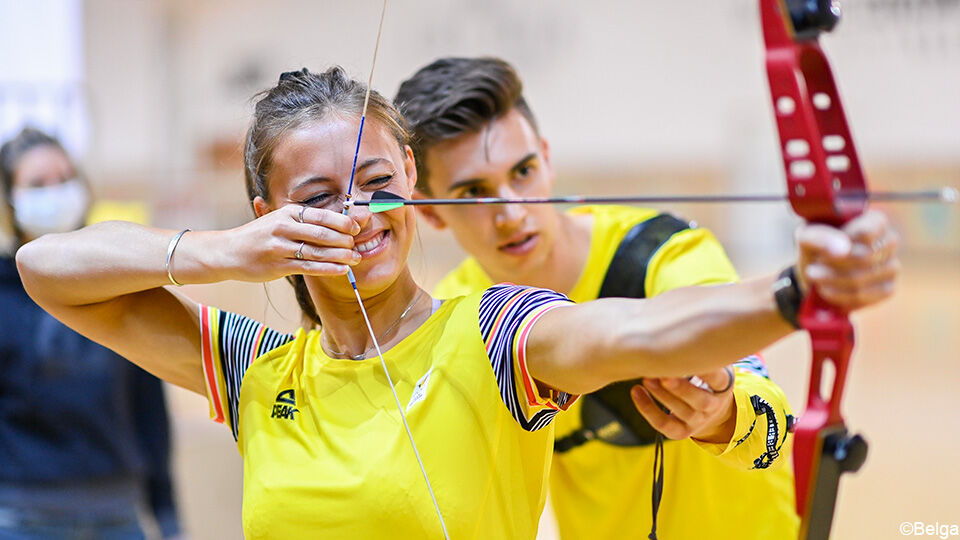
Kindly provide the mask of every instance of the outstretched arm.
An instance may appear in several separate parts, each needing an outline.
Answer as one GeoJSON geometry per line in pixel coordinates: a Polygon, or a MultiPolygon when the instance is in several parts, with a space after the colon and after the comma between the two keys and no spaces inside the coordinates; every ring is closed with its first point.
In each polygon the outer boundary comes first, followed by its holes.
{"type": "MultiPolygon", "coordinates": [[[[527,342],[527,362],[532,376],[542,383],[570,393],[590,392],[615,381],[646,377],[676,377],[705,372],[733,363],[773,343],[795,330],[780,314],[771,290],[777,276],[771,275],[734,284],[676,289],[650,299],[639,300],[607,298],[550,311],[533,328],[527,342]]],[[[805,225],[799,236],[798,274],[815,287],[825,300],[847,310],[854,310],[877,303],[891,294],[900,263],[894,255],[897,241],[882,213],[869,212],[849,223],[841,230],[821,225],[805,225]]]]}

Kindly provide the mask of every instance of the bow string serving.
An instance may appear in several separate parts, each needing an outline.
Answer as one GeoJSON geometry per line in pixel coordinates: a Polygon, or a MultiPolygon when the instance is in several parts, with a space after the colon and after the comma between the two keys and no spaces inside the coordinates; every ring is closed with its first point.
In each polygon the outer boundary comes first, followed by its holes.
{"type": "MultiPolygon", "coordinates": [[[[445,539],[450,539],[441,510],[402,406],[379,344],[358,289],[352,269],[348,268],[347,276],[357,300],[359,307],[393,396],[401,419],[420,469],[433,504],[445,539]]],[[[360,120],[357,140],[346,198],[347,203],[351,201],[358,160],[369,99],[372,87],[372,80],[381,39],[387,4],[387,0],[383,0],[377,35],[360,120]]],[[[345,204],[342,213],[346,216],[351,205],[345,204]]]]}

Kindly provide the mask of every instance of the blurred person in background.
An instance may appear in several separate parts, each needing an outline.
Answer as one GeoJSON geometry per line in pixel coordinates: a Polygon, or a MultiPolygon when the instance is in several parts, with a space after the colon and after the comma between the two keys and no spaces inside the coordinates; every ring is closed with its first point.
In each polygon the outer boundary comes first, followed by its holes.
{"type": "MultiPolygon", "coordinates": [[[[0,540],[85,538],[127,540],[181,536],[169,468],[170,441],[168,420],[161,381],[110,350],[78,334],[37,306],[25,292],[12,257],[3,254],[0,258],[0,444],[0,540]]],[[[27,127],[0,148],[0,180],[16,248],[46,233],[65,233],[83,227],[93,205],[89,187],[58,140],[38,130],[27,127]]]]}
{"type": "MultiPolygon", "coordinates": [[[[631,392],[634,403],[648,423],[620,421],[618,435],[634,426],[636,438],[609,442],[598,434],[611,431],[609,415],[596,415],[595,396],[584,396],[555,422],[555,452],[550,479],[551,498],[562,538],[643,538],[652,528],[671,538],[754,539],[795,538],[799,531],[799,520],[795,512],[789,446],[769,448],[766,437],[784,441],[792,416],[784,393],[769,377],[761,358],[753,356],[726,368],[698,375],[710,388],[699,387],[684,378],[648,378],[631,392]],[[671,439],[664,448],[664,473],[655,464],[660,440],[653,429],[671,439]],[[654,500],[660,503],[654,502],[653,519],[647,497],[655,480],[654,500]],[[655,404],[654,398],[671,410],[667,413],[655,404]]],[[[442,279],[433,292],[440,299],[469,294],[501,281],[554,289],[579,303],[610,296],[645,298],[682,287],[736,282],[738,277],[722,246],[709,231],[657,210],[608,205],[581,206],[562,213],[555,205],[417,206],[425,220],[439,229],[448,228],[470,257],[442,279]]],[[[401,84],[395,102],[410,124],[418,172],[417,198],[550,197],[554,178],[547,141],[539,134],[534,116],[522,93],[522,82],[510,64],[495,58],[442,58],[422,68],[401,84]]],[[[630,387],[620,384],[607,392],[628,392],[630,387]]]]}

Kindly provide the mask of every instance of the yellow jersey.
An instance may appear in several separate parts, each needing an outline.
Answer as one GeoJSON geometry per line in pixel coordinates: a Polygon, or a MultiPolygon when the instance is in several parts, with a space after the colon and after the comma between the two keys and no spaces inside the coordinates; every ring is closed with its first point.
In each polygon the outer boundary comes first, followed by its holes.
{"type": "MultiPolygon", "coordinates": [[[[200,307],[204,370],[212,416],[231,426],[244,460],[243,526],[246,538],[325,539],[388,538],[443,538],[441,526],[378,357],[355,360],[330,358],[321,347],[320,331],[300,331],[294,336],[282,336],[243,316],[204,306],[200,307]]],[[[575,398],[559,391],[541,395],[526,369],[524,357],[526,335],[539,316],[551,309],[571,304],[563,295],[539,289],[505,285],[443,303],[419,328],[383,355],[452,539],[533,539],[545,498],[553,435],[551,420],[575,398]]]]}
{"type": "MultiPolygon", "coordinates": [[[[791,441],[785,441],[789,405],[781,389],[769,379],[761,360],[753,356],[735,365],[734,397],[737,409],[736,431],[729,444],[706,444],[690,439],[666,442],[663,496],[658,517],[658,534],[664,539],[693,539],[729,540],[797,538],[800,519],[795,515],[792,466],[788,463],[791,441]],[[767,444],[772,433],[778,445],[779,456],[767,444]]],[[[622,447],[595,440],[555,455],[550,477],[550,493],[562,539],[606,539],[645,538],[651,528],[650,494],[653,472],[654,446],[622,447]]],[[[647,298],[678,287],[734,282],[738,278],[719,241],[705,228],[691,227],[673,234],[647,259],[644,286],[647,298]]],[[[613,258],[623,238],[636,225],[659,216],[656,210],[613,206],[585,206],[570,210],[571,215],[591,214],[593,222],[587,263],[569,296],[575,303],[596,299],[613,258]]],[[[492,282],[474,258],[468,258],[442,280],[433,292],[437,298],[456,296],[487,288],[492,282]]],[[[558,440],[582,427],[579,401],[554,422],[558,440]]]]}

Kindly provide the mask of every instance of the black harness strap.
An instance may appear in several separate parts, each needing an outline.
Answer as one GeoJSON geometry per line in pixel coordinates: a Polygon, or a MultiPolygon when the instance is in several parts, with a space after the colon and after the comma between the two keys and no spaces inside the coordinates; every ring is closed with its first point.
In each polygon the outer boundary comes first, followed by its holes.
{"type": "MultiPolygon", "coordinates": [[[[636,410],[629,391],[639,380],[614,383],[593,393],[582,396],[581,428],[556,440],[554,450],[560,453],[566,452],[591,440],[598,439],[620,446],[643,446],[656,443],[658,433],[636,410]],[[610,429],[610,422],[618,422],[621,429],[610,429]],[[611,436],[602,436],[605,432],[611,436]]],[[[661,214],[632,227],[621,242],[609,266],[600,290],[598,297],[646,298],[645,281],[649,263],[654,255],[674,234],[690,228],[690,224],[669,214],[661,214]]]]}
{"type": "Polygon", "coordinates": [[[668,241],[674,234],[691,228],[689,223],[669,214],[661,214],[636,225],[625,235],[609,266],[598,296],[605,297],[646,298],[645,280],[649,262],[660,247],[668,241]]]}
{"type": "MultiPolygon", "coordinates": [[[[648,539],[657,540],[657,519],[664,487],[664,437],[650,425],[636,409],[630,396],[630,389],[641,382],[637,379],[613,383],[593,393],[582,396],[581,428],[555,441],[554,450],[559,453],[566,452],[594,439],[620,446],[636,446],[656,444],[651,495],[652,524],[648,539]]],[[[645,282],[649,263],[656,252],[675,234],[691,227],[689,223],[667,214],[662,214],[636,225],[625,235],[614,256],[603,281],[598,297],[646,298],[645,282]]]]}

